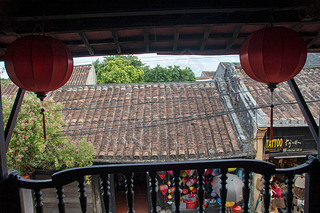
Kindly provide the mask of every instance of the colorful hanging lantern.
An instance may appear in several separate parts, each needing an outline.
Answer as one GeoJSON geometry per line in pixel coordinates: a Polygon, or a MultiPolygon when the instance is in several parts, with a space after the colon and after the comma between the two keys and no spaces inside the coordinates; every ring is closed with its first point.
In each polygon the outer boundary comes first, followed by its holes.
{"type": "Polygon", "coordinates": [[[189,192],[188,189],[183,189],[182,192],[183,194],[187,194],[189,192]]]}
{"type": "MultiPolygon", "coordinates": [[[[240,58],[241,66],[248,76],[257,81],[267,84],[272,93],[276,87],[276,84],[292,79],[296,75],[297,75],[304,66],[307,54],[307,50],[305,42],[301,36],[293,30],[283,27],[269,27],[257,31],[250,35],[243,43],[240,50],[240,58]]],[[[270,140],[273,140],[273,103],[271,105],[270,128],[270,140]]],[[[272,94],[271,101],[273,102],[273,96],[272,94]]]]}
{"type": "Polygon", "coordinates": [[[242,206],[234,205],[232,208],[233,213],[241,213],[242,208],[240,207],[242,206]]]}
{"type": "Polygon", "coordinates": [[[166,185],[161,185],[160,184],[159,189],[164,196],[167,192],[168,188],[168,186],[166,185]]]}
{"type": "Polygon", "coordinates": [[[196,194],[197,193],[197,189],[195,188],[193,188],[192,191],[192,193],[196,194]]]}
{"type": "Polygon", "coordinates": [[[159,171],[158,173],[159,177],[163,180],[164,179],[166,175],[166,171],[159,171]]]}
{"type": "Polygon", "coordinates": [[[187,173],[185,172],[186,171],[182,172],[181,176],[184,178],[187,177],[187,173]]]}
{"type": "Polygon", "coordinates": [[[238,168],[228,168],[228,172],[233,172],[238,168]]]}
{"type": "Polygon", "coordinates": [[[229,208],[235,205],[235,202],[231,201],[226,201],[226,205],[225,206],[229,208]]]}
{"type": "Polygon", "coordinates": [[[206,169],[204,175],[208,175],[212,174],[213,170],[212,172],[212,169],[206,169]]]}
{"type": "Polygon", "coordinates": [[[73,59],[71,54],[67,47],[60,41],[51,37],[38,35],[32,35],[17,39],[13,43],[9,45],[4,56],[5,66],[8,74],[13,83],[14,83],[19,87],[25,90],[35,92],[42,101],[48,92],[58,89],[66,83],[72,74],[73,68],[73,59]]]}

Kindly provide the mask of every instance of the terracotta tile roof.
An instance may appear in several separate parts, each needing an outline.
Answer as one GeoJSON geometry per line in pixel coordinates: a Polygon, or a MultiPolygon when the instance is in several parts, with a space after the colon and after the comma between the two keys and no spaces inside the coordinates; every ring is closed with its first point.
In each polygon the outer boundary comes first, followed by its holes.
{"type": "Polygon", "coordinates": [[[125,162],[162,161],[204,159],[239,157],[252,155],[251,151],[245,150],[243,143],[247,143],[247,140],[241,141],[238,133],[228,116],[218,91],[213,83],[205,82],[197,82],[193,83],[117,84],[84,86],[69,86],[56,90],[51,96],[55,101],[63,104],[63,113],[67,124],[63,133],[70,136],[74,140],[85,139],[92,142],[96,148],[96,157],[105,162],[125,162]]]}
{"type": "MultiPolygon", "coordinates": [[[[275,89],[274,94],[274,126],[307,126],[306,122],[287,82],[277,84],[277,89],[275,89]]],[[[310,110],[318,123],[319,119],[319,115],[320,107],[319,103],[320,99],[320,66],[316,66],[312,67],[306,67],[294,78],[300,89],[307,103],[310,110]]],[[[263,110],[268,118],[270,113],[270,108],[269,108],[271,101],[270,97],[271,97],[270,93],[265,84],[257,82],[248,77],[244,72],[241,67],[239,63],[233,63],[236,70],[245,86],[246,90],[250,93],[253,99],[257,104],[257,106],[263,110]]],[[[262,124],[260,125],[269,125],[269,120],[268,123],[262,124]]]]}
{"type": "Polygon", "coordinates": [[[212,81],[213,80],[212,77],[198,77],[197,76],[196,81],[212,81]]]}
{"type": "MultiPolygon", "coordinates": [[[[87,84],[89,74],[91,69],[95,69],[93,67],[93,65],[77,65],[79,66],[74,66],[74,69],[72,74],[66,85],[83,85],[87,84]]],[[[6,84],[2,86],[1,90],[1,94],[6,97],[11,99],[16,97],[16,95],[18,88],[10,79],[9,80],[6,84]]]]}
{"type": "Polygon", "coordinates": [[[93,65],[91,63],[90,65],[86,65],[74,66],[73,72],[70,78],[66,84],[67,85],[85,85],[88,79],[88,76],[90,71],[93,67],[93,65]]]}
{"type": "Polygon", "coordinates": [[[214,71],[202,71],[201,76],[202,77],[213,77],[215,73],[214,71]]]}
{"type": "Polygon", "coordinates": [[[9,99],[14,99],[16,96],[18,89],[18,88],[9,78],[9,81],[4,84],[1,88],[1,95],[4,96],[9,99]]]}

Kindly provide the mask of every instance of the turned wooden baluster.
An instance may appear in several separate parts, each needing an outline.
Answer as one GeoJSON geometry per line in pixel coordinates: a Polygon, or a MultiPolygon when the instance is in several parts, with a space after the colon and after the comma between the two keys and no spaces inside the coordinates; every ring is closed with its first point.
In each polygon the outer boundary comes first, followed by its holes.
{"type": "Polygon", "coordinates": [[[64,191],[62,185],[61,187],[57,187],[56,193],[57,195],[58,203],[57,203],[58,205],[59,213],[65,213],[65,208],[64,195],[64,191]]]}
{"type": "Polygon", "coordinates": [[[225,206],[227,199],[226,201],[227,195],[226,182],[227,178],[226,174],[228,170],[228,168],[222,168],[221,171],[221,178],[220,176],[221,183],[220,181],[221,185],[220,192],[221,205],[220,212],[224,213],[226,210],[226,206],[225,206]]]}
{"type": "Polygon", "coordinates": [[[85,193],[86,189],[85,188],[84,177],[80,177],[82,178],[79,178],[78,183],[79,190],[77,191],[81,194],[79,194],[79,198],[81,209],[81,210],[83,213],[87,212],[87,197],[85,193]]]}
{"type": "Polygon", "coordinates": [[[131,173],[126,173],[125,176],[125,184],[127,191],[126,190],[127,200],[128,209],[127,213],[134,213],[133,206],[134,197],[133,184],[133,173],[129,172],[131,173]]]}
{"type": "Polygon", "coordinates": [[[42,195],[42,191],[41,193],[40,189],[35,189],[34,192],[35,208],[37,213],[42,213],[43,211],[42,195]]]}
{"type": "Polygon", "coordinates": [[[286,184],[287,189],[286,194],[286,212],[288,213],[292,213],[293,194],[293,180],[294,176],[293,174],[290,174],[286,175],[287,178],[286,182],[287,186],[286,184]]]}
{"type": "Polygon", "coordinates": [[[264,189],[263,193],[264,201],[264,213],[269,213],[270,201],[270,180],[271,176],[269,175],[263,175],[264,183],[264,189]]]}
{"type": "Polygon", "coordinates": [[[243,198],[244,202],[242,208],[242,212],[244,213],[248,213],[249,209],[249,200],[250,190],[249,186],[250,182],[250,172],[246,169],[245,171],[244,169],[243,180],[244,178],[243,194],[243,198]]]}
{"type": "Polygon", "coordinates": [[[157,211],[156,209],[157,203],[157,196],[156,189],[158,184],[157,183],[156,176],[157,172],[155,171],[150,171],[149,174],[150,178],[149,181],[151,188],[150,192],[151,194],[152,204],[152,208],[151,212],[154,213],[158,212],[157,211]]]}
{"type": "Polygon", "coordinates": [[[176,213],[180,213],[180,188],[179,184],[180,180],[180,170],[174,170],[173,173],[174,177],[173,179],[174,189],[175,187],[174,194],[174,200],[176,209],[175,211],[176,213]]]}
{"type": "Polygon", "coordinates": [[[204,212],[203,206],[204,200],[204,187],[203,189],[204,183],[204,176],[203,178],[204,173],[204,169],[199,169],[197,170],[198,176],[198,186],[197,190],[198,194],[199,202],[198,212],[202,213],[203,212],[204,212]]]}
{"type": "Polygon", "coordinates": [[[103,200],[105,208],[105,213],[109,213],[110,211],[110,203],[109,205],[110,199],[110,184],[108,176],[108,174],[103,174],[100,176],[101,182],[101,187],[103,200]]]}

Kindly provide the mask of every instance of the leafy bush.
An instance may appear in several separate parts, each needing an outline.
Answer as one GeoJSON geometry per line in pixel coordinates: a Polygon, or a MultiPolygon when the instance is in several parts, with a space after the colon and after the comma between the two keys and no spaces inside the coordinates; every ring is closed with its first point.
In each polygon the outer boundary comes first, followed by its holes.
{"type": "Polygon", "coordinates": [[[130,55],[126,56],[112,56],[104,57],[103,61],[96,60],[93,64],[97,75],[97,80],[98,84],[115,83],[136,83],[143,82],[143,63],[135,56],[130,55]]]}
{"type": "MultiPolygon", "coordinates": [[[[61,135],[63,124],[61,106],[50,99],[45,99],[43,103],[33,95],[26,94],[24,98],[14,130],[7,155],[8,167],[17,170],[22,174],[32,173],[34,169],[55,170],[59,170],[81,166],[87,166],[92,164],[94,148],[92,144],[83,140],[76,143],[73,142],[68,138],[61,135]],[[43,129],[42,116],[40,113],[40,108],[45,108],[46,128],[47,138],[45,141],[43,134],[43,129]]],[[[5,98],[3,98],[3,105],[4,123],[6,124],[13,104],[5,98]]]]}
{"type": "Polygon", "coordinates": [[[146,68],[144,71],[144,78],[145,82],[178,82],[193,81],[197,80],[193,72],[190,68],[186,67],[188,68],[183,69],[178,66],[174,65],[175,66],[162,67],[159,65],[155,66],[157,67],[151,68],[146,68]]]}

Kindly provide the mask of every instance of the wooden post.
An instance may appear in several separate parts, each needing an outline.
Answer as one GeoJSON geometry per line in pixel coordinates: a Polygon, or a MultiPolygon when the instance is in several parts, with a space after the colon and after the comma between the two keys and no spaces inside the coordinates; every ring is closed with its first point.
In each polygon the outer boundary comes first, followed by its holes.
{"type": "Polygon", "coordinates": [[[22,193],[19,188],[18,188],[16,179],[17,179],[18,172],[14,170],[14,172],[10,174],[8,178],[3,182],[0,185],[0,192],[1,190],[0,197],[0,213],[14,212],[17,213],[24,213],[24,208],[23,203],[21,197],[22,197],[22,193]]]}
{"type": "Polygon", "coordinates": [[[312,163],[312,165],[310,171],[306,173],[306,177],[305,182],[306,186],[305,187],[305,199],[304,212],[307,213],[319,212],[319,207],[320,187],[320,181],[319,183],[320,177],[320,164],[318,160],[319,159],[314,159],[312,163]]]}

